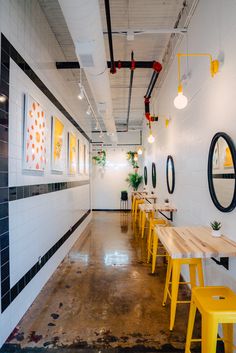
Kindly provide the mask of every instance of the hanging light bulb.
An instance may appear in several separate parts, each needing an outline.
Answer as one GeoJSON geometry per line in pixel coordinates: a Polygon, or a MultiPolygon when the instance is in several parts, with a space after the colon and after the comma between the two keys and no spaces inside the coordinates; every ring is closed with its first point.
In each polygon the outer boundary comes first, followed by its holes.
{"type": "Polygon", "coordinates": [[[89,105],[88,108],[86,112],[87,115],[91,115],[91,107],[89,105]]]}
{"type": "Polygon", "coordinates": [[[149,134],[148,139],[148,141],[151,145],[155,140],[155,138],[152,134],[151,128],[149,134]]]}
{"type": "Polygon", "coordinates": [[[98,122],[95,127],[96,132],[97,131],[99,127],[98,124],[98,122]]]}
{"type": "Polygon", "coordinates": [[[138,154],[136,152],[134,155],[134,161],[137,162],[138,160],[138,154]]]}
{"type": "Polygon", "coordinates": [[[179,84],[178,89],[178,94],[175,98],[174,100],[174,104],[177,109],[183,109],[187,106],[188,102],[188,101],[187,97],[183,95],[183,91],[182,86],[183,85],[179,84]]]}
{"type": "Polygon", "coordinates": [[[4,103],[7,99],[8,98],[4,95],[0,95],[0,103],[4,103]]]}
{"type": "Polygon", "coordinates": [[[138,155],[142,155],[143,152],[141,147],[139,147],[137,151],[138,155]]]}

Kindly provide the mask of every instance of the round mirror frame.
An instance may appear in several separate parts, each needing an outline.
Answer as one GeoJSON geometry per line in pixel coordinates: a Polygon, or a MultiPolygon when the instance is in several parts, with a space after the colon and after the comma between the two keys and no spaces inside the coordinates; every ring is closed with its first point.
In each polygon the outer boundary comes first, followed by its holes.
{"type": "Polygon", "coordinates": [[[152,164],[152,184],[153,188],[156,188],[156,166],[154,162],[152,164]]]}
{"type": "Polygon", "coordinates": [[[147,168],[148,167],[144,166],[144,184],[147,185],[148,177],[147,172],[147,168]]]}
{"type": "Polygon", "coordinates": [[[229,206],[225,207],[221,205],[217,198],[213,183],[212,171],[213,157],[215,146],[219,138],[221,137],[225,140],[229,147],[232,157],[234,169],[234,173],[236,173],[236,152],[234,144],[230,136],[223,132],[218,132],[213,136],[209,150],[208,159],[208,182],[209,190],[211,197],[212,200],[217,209],[218,209],[222,212],[231,212],[236,206],[236,182],[235,182],[233,195],[232,200],[229,206]]]}
{"type": "Polygon", "coordinates": [[[168,192],[171,194],[173,194],[175,187],[175,171],[173,157],[170,155],[167,156],[166,167],[166,179],[168,192]],[[172,169],[172,185],[170,186],[169,178],[168,173],[169,166],[169,162],[171,163],[172,169]]]}

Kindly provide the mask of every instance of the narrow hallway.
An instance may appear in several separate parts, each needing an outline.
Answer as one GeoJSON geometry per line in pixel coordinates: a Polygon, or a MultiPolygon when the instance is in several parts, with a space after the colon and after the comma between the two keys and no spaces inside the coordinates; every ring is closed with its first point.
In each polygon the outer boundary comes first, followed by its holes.
{"type": "MultiPolygon", "coordinates": [[[[169,332],[169,306],[161,307],[166,267],[161,259],[155,275],[150,274],[150,265],[146,263],[145,239],[140,239],[132,229],[129,213],[111,212],[94,212],[92,221],[85,232],[75,244],[68,255],[45,286],[7,341],[9,350],[15,343],[20,348],[32,347],[53,348],[59,347],[68,348],[86,348],[103,349],[120,347],[120,349],[130,347],[137,350],[153,351],[158,350],[168,352],[174,348],[183,350],[185,342],[185,337],[188,314],[188,306],[184,305],[179,307],[175,328],[173,332],[169,332]]],[[[181,295],[185,296],[186,292],[182,291],[181,295]]]]}

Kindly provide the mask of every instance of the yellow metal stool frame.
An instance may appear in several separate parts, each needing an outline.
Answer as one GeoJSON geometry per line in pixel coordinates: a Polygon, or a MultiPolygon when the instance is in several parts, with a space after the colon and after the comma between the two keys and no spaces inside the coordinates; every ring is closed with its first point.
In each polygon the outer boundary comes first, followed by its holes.
{"type": "Polygon", "coordinates": [[[146,220],[148,220],[150,225],[150,220],[154,218],[154,211],[152,210],[146,210],[142,212],[141,220],[140,225],[140,232],[142,239],[144,236],[144,232],[145,230],[146,220]]]}
{"type": "Polygon", "coordinates": [[[164,227],[169,225],[168,221],[160,218],[161,219],[150,219],[149,224],[149,229],[147,241],[147,262],[149,263],[152,256],[152,273],[154,273],[155,272],[156,262],[157,257],[165,257],[169,258],[167,254],[158,254],[158,248],[164,248],[163,246],[159,246],[159,238],[157,233],[154,228],[155,228],[155,225],[162,226],[164,227]]]}
{"type": "Polygon", "coordinates": [[[223,340],[225,344],[225,353],[232,353],[235,348],[233,345],[233,324],[236,323],[236,295],[230,288],[222,286],[209,286],[205,287],[197,287],[193,288],[189,316],[185,350],[185,353],[191,353],[190,348],[191,342],[202,341],[202,346],[201,353],[216,353],[217,340],[223,340]],[[196,312],[197,308],[200,312],[202,317],[202,339],[192,339],[192,335],[193,331],[196,312]],[[223,328],[223,339],[217,339],[218,327],[218,323],[221,323],[223,328]]]}
{"type": "Polygon", "coordinates": [[[136,222],[137,218],[137,216],[139,210],[139,206],[138,208],[139,204],[141,204],[145,202],[144,199],[137,199],[135,203],[134,219],[135,223],[136,222]]]}
{"type": "Polygon", "coordinates": [[[171,300],[170,317],[170,330],[172,331],[174,326],[176,314],[176,310],[177,304],[182,303],[191,303],[187,300],[182,301],[178,300],[178,296],[179,284],[191,284],[191,289],[197,286],[197,280],[196,275],[198,272],[198,278],[199,286],[204,287],[204,281],[202,265],[202,259],[198,258],[189,259],[191,258],[177,259],[169,258],[167,270],[165,287],[164,291],[163,306],[165,306],[168,295],[171,300]],[[190,282],[179,281],[181,272],[181,265],[189,265],[190,282]],[[169,289],[169,285],[171,285],[171,292],[169,289]]]}
{"type": "Polygon", "coordinates": [[[132,198],[131,214],[133,217],[135,208],[136,197],[134,194],[132,198]]]}

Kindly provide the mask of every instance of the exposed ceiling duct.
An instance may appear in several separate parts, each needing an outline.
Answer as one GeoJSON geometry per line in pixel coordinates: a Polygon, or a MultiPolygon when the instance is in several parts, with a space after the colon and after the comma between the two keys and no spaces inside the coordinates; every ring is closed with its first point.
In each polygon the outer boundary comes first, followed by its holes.
{"type": "Polygon", "coordinates": [[[117,139],[115,123],[112,113],[112,102],[110,84],[106,58],[99,4],[98,0],[59,0],[60,5],[73,41],[76,49],[76,53],[81,66],[83,68],[89,84],[95,101],[97,105],[98,110],[102,116],[107,131],[112,141],[116,142],[117,139]]]}

